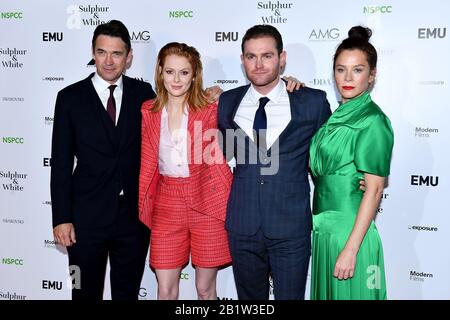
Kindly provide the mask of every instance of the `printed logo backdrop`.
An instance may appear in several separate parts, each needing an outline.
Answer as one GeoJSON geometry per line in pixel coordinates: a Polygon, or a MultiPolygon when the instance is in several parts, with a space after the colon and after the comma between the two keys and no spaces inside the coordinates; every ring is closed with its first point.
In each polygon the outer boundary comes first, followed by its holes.
{"type": "MultiPolygon", "coordinates": [[[[395,142],[391,175],[378,212],[377,223],[383,242],[387,275],[388,295],[389,299],[450,299],[450,251],[445,248],[450,241],[450,218],[446,211],[449,192],[449,151],[447,147],[450,137],[447,125],[450,106],[449,19],[443,12],[450,12],[450,3],[442,0],[416,1],[302,1],[231,0],[225,1],[182,0],[162,1],[92,1],[42,0],[38,3],[22,0],[0,2],[0,199],[0,299],[69,299],[67,252],[53,242],[49,186],[51,143],[51,133],[56,92],[62,88],[85,77],[95,70],[91,63],[91,37],[96,26],[111,19],[121,19],[130,30],[134,52],[133,63],[126,75],[152,83],[157,52],[166,42],[179,41],[195,46],[202,55],[206,86],[219,85],[226,90],[246,83],[240,60],[240,43],[245,30],[255,24],[267,23],[276,26],[282,34],[288,59],[285,74],[295,76],[310,86],[326,91],[333,110],[337,107],[337,95],[332,76],[332,56],[337,45],[346,35],[349,28],[357,23],[373,28],[372,42],[379,52],[378,76],[372,96],[390,118],[395,132],[395,142]]],[[[218,272],[218,299],[236,299],[232,268],[218,272]]],[[[180,299],[196,299],[193,267],[189,266],[182,271],[180,299]]],[[[139,295],[140,299],[156,299],[156,281],[153,273],[147,266],[139,295]]],[[[105,298],[109,298],[109,288],[106,280],[105,298]]]]}

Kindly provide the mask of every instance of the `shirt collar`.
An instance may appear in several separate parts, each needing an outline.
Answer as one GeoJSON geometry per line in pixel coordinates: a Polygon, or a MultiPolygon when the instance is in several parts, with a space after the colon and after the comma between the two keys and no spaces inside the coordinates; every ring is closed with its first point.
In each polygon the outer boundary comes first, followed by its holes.
{"type": "Polygon", "coordinates": [[[272,102],[277,103],[278,103],[282,95],[286,90],[286,86],[284,82],[280,78],[277,84],[267,95],[264,95],[260,94],[251,84],[250,91],[250,98],[254,104],[258,104],[261,97],[268,97],[272,102]]]}
{"type": "MultiPolygon", "coordinates": [[[[92,79],[92,80],[94,87],[99,91],[97,92],[102,92],[108,90],[108,89],[111,84],[99,76],[97,72],[96,71],[92,79]]],[[[119,79],[115,82],[115,85],[121,90],[123,90],[123,76],[121,75],[119,79]]]]}

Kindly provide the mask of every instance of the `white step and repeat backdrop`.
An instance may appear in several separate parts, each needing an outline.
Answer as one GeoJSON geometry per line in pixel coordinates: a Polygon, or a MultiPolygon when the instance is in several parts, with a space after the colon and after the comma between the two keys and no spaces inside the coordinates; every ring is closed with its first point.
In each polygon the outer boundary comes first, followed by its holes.
{"type": "MultiPolygon", "coordinates": [[[[197,0],[146,1],[134,0],[123,1],[23,0],[0,0],[0,299],[70,299],[66,251],[54,244],[51,226],[51,204],[49,188],[51,141],[54,105],[57,91],[95,71],[90,65],[92,32],[97,25],[112,19],[122,20],[131,32],[135,58],[127,75],[153,83],[153,73],[157,52],[166,42],[179,41],[195,46],[202,55],[206,86],[219,85],[226,90],[246,83],[240,61],[240,43],[245,30],[255,24],[267,23],[276,26],[283,36],[288,58],[285,74],[296,76],[309,86],[325,90],[333,110],[337,107],[337,97],[332,78],[332,56],[337,45],[346,36],[348,28],[357,24],[367,25],[374,30],[372,41],[379,53],[378,75],[373,97],[391,119],[395,133],[395,142],[391,174],[379,211],[377,222],[384,246],[389,299],[450,299],[450,218],[448,211],[449,185],[449,132],[450,70],[449,2],[444,0],[413,1],[401,0],[396,1],[356,0],[352,1],[248,0],[207,1],[197,0]]],[[[218,299],[237,299],[230,267],[218,272],[218,299]]],[[[196,299],[194,270],[189,266],[182,271],[180,299],[196,299]]],[[[140,299],[156,299],[156,282],[153,272],[147,266],[140,294],[140,299]]],[[[110,297],[107,283],[104,298],[110,297]]]]}

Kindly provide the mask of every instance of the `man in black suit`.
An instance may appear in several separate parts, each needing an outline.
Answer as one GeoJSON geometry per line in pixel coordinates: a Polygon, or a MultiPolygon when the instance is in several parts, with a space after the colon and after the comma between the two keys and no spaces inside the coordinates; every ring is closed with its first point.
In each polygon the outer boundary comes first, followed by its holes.
{"type": "Polygon", "coordinates": [[[272,274],[275,299],[303,299],[311,250],[311,226],[310,189],[308,178],[309,143],[316,130],[327,120],[331,113],[325,92],[309,88],[288,92],[285,83],[279,78],[286,61],[286,53],[283,49],[282,37],[275,27],[268,25],[258,25],[248,29],[242,40],[242,63],[250,84],[227,91],[220,95],[218,117],[219,127],[225,139],[224,151],[228,159],[234,156],[237,162],[227,208],[226,227],[228,232],[238,299],[269,299],[269,274],[272,274]]]}
{"type": "Polygon", "coordinates": [[[70,267],[75,265],[81,286],[72,288],[72,299],[102,299],[107,261],[108,256],[110,261],[111,299],[137,299],[144,270],[150,235],[149,230],[138,220],[138,182],[140,163],[141,131],[141,106],[144,101],[156,97],[151,85],[122,75],[132,59],[132,52],[129,32],[121,21],[112,20],[95,28],[92,43],[93,56],[97,71],[84,79],[65,88],[58,93],[55,109],[52,144],[51,190],[54,236],[57,243],[67,247],[70,267]],[[74,169],[74,156],[77,164],[74,169]]]}

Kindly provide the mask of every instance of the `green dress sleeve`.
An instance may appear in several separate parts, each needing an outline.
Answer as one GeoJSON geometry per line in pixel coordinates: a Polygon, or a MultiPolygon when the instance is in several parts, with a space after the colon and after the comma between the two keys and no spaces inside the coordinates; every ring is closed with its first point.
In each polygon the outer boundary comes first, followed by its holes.
{"type": "Polygon", "coordinates": [[[390,163],[394,139],[393,132],[389,119],[383,114],[380,114],[373,117],[369,120],[368,126],[361,130],[357,138],[356,142],[354,158],[355,166],[358,171],[372,174],[380,176],[388,176],[390,172],[390,163]]]}

